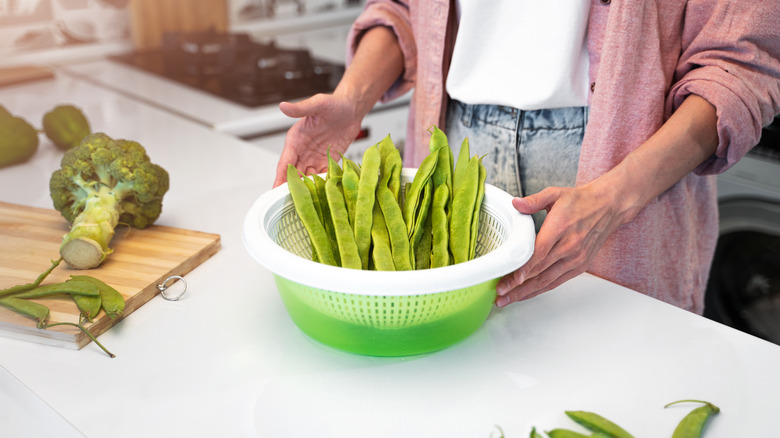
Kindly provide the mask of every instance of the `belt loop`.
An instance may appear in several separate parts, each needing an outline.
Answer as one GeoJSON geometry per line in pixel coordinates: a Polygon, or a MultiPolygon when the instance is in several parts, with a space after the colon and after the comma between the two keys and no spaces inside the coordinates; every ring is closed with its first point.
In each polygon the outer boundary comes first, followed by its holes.
{"type": "Polygon", "coordinates": [[[459,102],[463,109],[463,113],[461,121],[463,125],[467,127],[471,127],[473,123],[474,105],[459,102]]]}

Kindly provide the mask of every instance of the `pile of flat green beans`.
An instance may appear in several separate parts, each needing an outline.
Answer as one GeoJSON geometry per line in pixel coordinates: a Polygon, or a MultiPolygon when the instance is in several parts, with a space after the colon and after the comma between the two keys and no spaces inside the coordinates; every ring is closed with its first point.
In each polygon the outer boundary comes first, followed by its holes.
{"type": "Polygon", "coordinates": [[[400,154],[389,135],[365,151],[360,165],[342,156],[342,165],[328,153],[327,175],[303,175],[291,164],[287,167],[287,182],[295,209],[311,240],[312,259],[329,265],[355,269],[387,271],[396,271],[435,268],[468,261],[475,257],[480,213],[484,196],[486,172],[480,156],[470,156],[468,138],[463,141],[456,163],[446,135],[437,127],[432,125],[429,152],[419,167],[411,183],[405,184],[402,191],[401,171],[403,166],[400,154]]]}
{"type": "Polygon", "coordinates": [[[62,259],[53,260],[50,268],[40,274],[34,282],[14,286],[0,290],[0,306],[7,308],[17,313],[35,320],[38,328],[43,329],[60,325],[69,325],[77,327],[85,333],[102,349],[111,357],[116,357],[96,340],[84,326],[86,322],[92,322],[102,309],[112,320],[121,315],[125,308],[125,301],[121,293],[101,280],[92,276],[84,275],[72,275],[70,279],[59,283],[42,284],[46,277],[58,266],[62,259]],[[43,304],[34,300],[58,295],[65,296],[73,300],[80,312],[79,324],[69,322],[49,323],[50,309],[43,304]]]}
{"type": "MultiPolygon", "coordinates": [[[[567,416],[590,432],[584,433],[568,429],[556,428],[545,432],[549,438],[585,438],[589,437],[610,438],[633,438],[633,436],[624,429],[613,422],[596,413],[584,411],[564,411],[567,416]]],[[[697,400],[680,400],[667,404],[664,408],[681,403],[699,403],[704,404],[690,412],[681,420],[673,432],[672,438],[701,438],[706,421],[714,414],[719,413],[719,408],[710,402],[697,400]]],[[[545,438],[542,433],[533,428],[530,434],[530,438],[545,438]]]]}

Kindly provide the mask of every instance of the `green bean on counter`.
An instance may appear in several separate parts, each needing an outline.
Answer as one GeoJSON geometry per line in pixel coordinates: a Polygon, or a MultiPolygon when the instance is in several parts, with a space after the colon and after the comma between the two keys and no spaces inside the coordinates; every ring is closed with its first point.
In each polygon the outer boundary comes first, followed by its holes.
{"type": "Polygon", "coordinates": [[[111,357],[116,356],[107,350],[89,331],[84,325],[85,321],[92,322],[102,308],[112,320],[122,314],[125,307],[125,301],[120,292],[96,277],[85,275],[71,275],[70,279],[61,283],[42,284],[46,277],[58,266],[62,259],[53,260],[50,267],[36,278],[34,282],[14,286],[0,290],[0,306],[7,308],[19,314],[35,320],[37,328],[42,329],[63,325],[76,327],[88,336],[104,351],[111,357]],[[46,305],[30,300],[49,297],[53,295],[66,295],[72,298],[81,314],[78,323],[68,322],[49,322],[50,310],[46,305]]]}
{"type": "MultiPolygon", "coordinates": [[[[581,411],[565,411],[566,415],[575,422],[587,429],[590,433],[584,433],[562,428],[555,428],[545,432],[549,438],[580,438],[584,437],[597,438],[633,438],[633,436],[624,429],[611,421],[593,412],[581,411]]],[[[666,404],[664,408],[681,403],[700,403],[705,405],[696,408],[690,412],[680,421],[672,434],[672,438],[701,438],[704,427],[709,418],[721,410],[712,403],[706,401],[685,399],[666,404]]],[[[529,434],[530,438],[545,438],[534,426],[529,434]]]]}
{"type": "Polygon", "coordinates": [[[304,176],[289,164],[287,173],[288,185],[294,206],[311,240],[312,260],[326,264],[357,269],[390,270],[405,270],[434,268],[467,261],[475,257],[480,214],[483,200],[486,175],[480,156],[470,157],[468,139],[464,140],[456,163],[445,133],[432,125],[429,151],[411,181],[401,190],[401,172],[403,165],[400,153],[389,136],[365,150],[360,165],[341,155],[341,164],[327,151],[328,163],[325,177],[318,175],[304,176]]]}

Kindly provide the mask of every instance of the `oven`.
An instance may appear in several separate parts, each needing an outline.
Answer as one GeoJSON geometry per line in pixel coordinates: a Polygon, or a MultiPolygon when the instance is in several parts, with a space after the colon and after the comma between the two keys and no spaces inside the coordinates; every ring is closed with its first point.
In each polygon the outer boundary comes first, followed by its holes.
{"type": "Polygon", "coordinates": [[[719,225],[719,237],[705,297],[705,316],[773,343],[780,344],[780,116],[764,129],[760,143],[732,168],[718,177],[719,225]]]}

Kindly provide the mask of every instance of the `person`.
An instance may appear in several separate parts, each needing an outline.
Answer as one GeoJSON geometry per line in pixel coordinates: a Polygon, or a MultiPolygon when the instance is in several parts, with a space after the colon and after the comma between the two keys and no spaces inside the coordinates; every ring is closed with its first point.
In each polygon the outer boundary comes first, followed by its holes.
{"type": "Polygon", "coordinates": [[[547,213],[540,223],[531,260],[498,282],[496,305],[502,306],[544,293],[586,271],[687,310],[703,314],[705,288],[718,234],[715,175],[728,169],[758,143],[762,129],[780,110],[780,4],[775,0],[736,2],[723,0],[615,2],[608,0],[568,1],[581,16],[560,7],[551,15],[549,2],[488,2],[435,0],[415,1],[368,0],[348,36],[348,68],[334,92],[280,105],[282,113],[299,119],[287,134],[274,185],[284,183],[287,162],[307,173],[324,171],[327,147],[344,152],[359,131],[361,119],[379,101],[389,101],[413,90],[403,164],[415,168],[428,152],[429,125],[441,126],[451,139],[467,128],[475,136],[501,125],[515,132],[496,141],[484,141],[496,137],[490,132],[469,145],[483,144],[501,158],[488,169],[488,181],[514,192],[513,206],[523,214],[547,213]],[[526,106],[514,107],[500,99],[534,92],[539,83],[515,80],[543,64],[548,53],[533,52],[535,45],[547,42],[560,30],[570,49],[564,74],[544,70],[541,82],[559,81],[554,96],[564,96],[562,103],[548,96],[526,106]],[[535,153],[547,153],[524,166],[525,139],[539,131],[556,131],[555,123],[566,125],[576,149],[566,146],[562,159],[554,141],[541,140],[535,153]],[[492,59],[510,60],[509,75],[472,65],[492,59]],[[559,178],[572,184],[546,183],[543,173],[558,166],[570,168],[559,178]],[[515,172],[490,172],[510,159],[519,163],[515,172]],[[525,14],[504,12],[508,3],[526,4],[525,14]],[[491,7],[496,21],[478,21],[482,14],[491,7]],[[561,13],[573,21],[556,26],[555,19],[561,13]],[[587,88],[583,98],[579,93],[583,77],[587,88]],[[577,47],[582,47],[586,64],[584,68],[577,47]],[[524,91],[512,94],[514,86],[524,91]]]}

